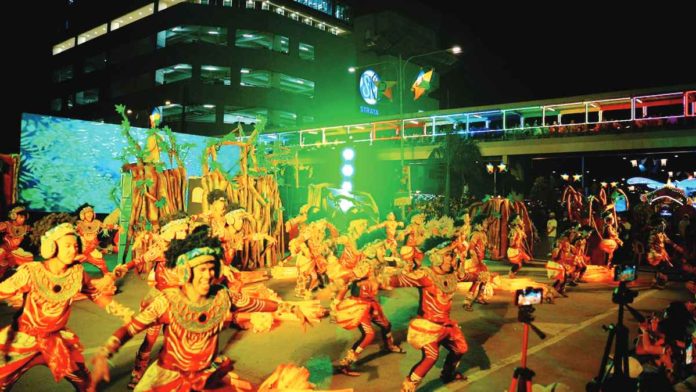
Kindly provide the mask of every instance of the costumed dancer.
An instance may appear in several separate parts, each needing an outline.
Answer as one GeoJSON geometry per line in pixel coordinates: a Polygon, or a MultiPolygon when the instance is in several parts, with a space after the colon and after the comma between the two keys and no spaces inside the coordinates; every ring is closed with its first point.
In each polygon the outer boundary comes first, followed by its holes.
{"type": "Polygon", "coordinates": [[[421,213],[418,213],[411,218],[411,223],[400,233],[399,238],[401,239],[406,238],[406,241],[400,250],[401,259],[406,262],[404,267],[407,271],[411,271],[420,268],[424,256],[422,251],[419,249],[423,244],[425,240],[426,232],[424,225],[425,215],[421,213]],[[406,256],[408,257],[405,259],[402,257],[406,256]]]}
{"type": "Polygon", "coordinates": [[[509,273],[509,278],[514,278],[519,270],[521,269],[522,265],[531,259],[530,255],[526,252],[525,243],[527,235],[524,230],[521,216],[515,213],[510,216],[509,221],[509,229],[507,254],[508,260],[513,264],[509,273]]]}
{"type": "Polygon", "coordinates": [[[670,257],[666,250],[665,244],[674,244],[665,233],[666,225],[665,221],[661,219],[660,220],[651,231],[648,242],[649,251],[648,249],[647,259],[648,263],[655,268],[655,277],[653,283],[653,287],[660,289],[664,289],[668,280],[667,272],[672,265],[671,262],[670,257]]]}
{"type": "Polygon", "coordinates": [[[444,383],[467,379],[462,373],[457,372],[457,368],[462,355],[468,351],[468,346],[463,334],[457,322],[450,318],[451,307],[458,281],[466,281],[470,277],[455,271],[455,259],[449,243],[444,243],[428,252],[431,263],[431,267],[422,268],[415,271],[398,275],[387,277],[389,287],[419,287],[420,297],[418,316],[410,322],[407,341],[415,348],[421,350],[422,358],[411,370],[402,384],[401,392],[413,392],[425,376],[438,360],[440,345],[449,350],[440,377],[444,383]]]}
{"type": "Polygon", "coordinates": [[[604,222],[602,238],[599,244],[599,248],[605,253],[607,254],[607,265],[611,267],[614,253],[618,247],[623,245],[623,241],[619,238],[613,205],[606,206],[602,216],[604,222]]]}
{"type": "Polygon", "coordinates": [[[92,205],[86,203],[78,208],[77,212],[79,219],[76,223],[77,232],[79,235],[82,246],[82,253],[86,258],[85,262],[95,265],[105,276],[109,273],[105,260],[102,254],[99,250],[99,234],[110,228],[102,223],[100,220],[96,219],[94,210],[92,205]]]}
{"type": "Polygon", "coordinates": [[[388,256],[396,256],[398,244],[396,238],[397,228],[404,227],[404,223],[396,220],[396,216],[392,211],[387,214],[386,220],[383,222],[373,226],[368,229],[368,233],[379,229],[384,228],[386,232],[385,247],[389,252],[388,256]]]}
{"type": "MultiPolygon", "coordinates": [[[[152,288],[143,299],[140,304],[140,312],[145,309],[166,289],[179,287],[179,278],[174,270],[167,268],[165,253],[173,239],[185,239],[189,229],[189,219],[184,213],[170,217],[168,222],[164,221],[160,222],[160,232],[152,244],[142,256],[125,265],[129,268],[135,268],[148,276],[148,283],[152,288]]],[[[139,382],[148,366],[152,350],[162,327],[157,325],[147,329],[144,339],[137,352],[128,388],[133,389],[139,382]]]]}
{"type": "Polygon", "coordinates": [[[152,326],[164,325],[164,342],[158,360],[149,367],[136,387],[135,391],[164,391],[215,390],[252,391],[253,386],[232,372],[232,359],[218,353],[219,333],[228,326],[238,312],[292,312],[304,324],[308,321],[301,308],[295,305],[248,297],[240,292],[233,292],[214,283],[219,278],[221,267],[221,253],[219,239],[210,236],[203,230],[187,236],[184,240],[173,240],[165,253],[168,267],[176,270],[181,287],[166,289],[145,309],[137,315],[127,324],[117,330],[97,352],[93,358],[93,384],[109,379],[108,359],[116,353],[118,349],[135,335],[152,326]]]}
{"type": "Polygon", "coordinates": [[[376,253],[376,248],[371,247],[364,250],[366,258],[358,263],[354,270],[354,280],[348,285],[344,286],[336,297],[340,301],[336,307],[336,324],[348,330],[359,328],[361,335],[360,339],[354,343],[352,347],[340,361],[338,368],[342,373],[351,376],[357,376],[361,374],[351,368],[365,348],[374,340],[375,334],[373,323],[380,327],[382,338],[388,351],[395,353],[406,353],[399,345],[395,344],[391,329],[391,325],[378,301],[377,295],[380,286],[375,268],[379,263],[376,253]],[[351,295],[346,298],[348,291],[351,295]]]}
{"type": "Polygon", "coordinates": [[[484,295],[486,285],[491,279],[491,275],[484,261],[486,247],[488,242],[488,238],[484,227],[485,217],[479,214],[472,221],[474,231],[469,238],[468,247],[469,260],[462,259],[462,255],[466,255],[466,253],[458,253],[458,247],[461,247],[460,242],[464,240],[459,238],[455,241],[455,252],[460,257],[460,261],[465,267],[464,271],[474,277],[472,285],[466,295],[463,306],[466,311],[473,311],[473,303],[476,302],[483,304],[487,304],[484,295]]]}
{"type": "Polygon", "coordinates": [[[26,224],[28,217],[28,213],[23,205],[15,205],[8,213],[9,221],[0,222],[0,233],[4,233],[3,241],[0,247],[0,281],[9,270],[9,269],[33,260],[33,255],[23,250],[20,246],[26,235],[31,231],[31,227],[26,224]]]}
{"type": "Polygon", "coordinates": [[[566,285],[569,279],[573,266],[575,263],[575,255],[566,232],[556,242],[556,246],[552,251],[552,262],[547,263],[547,270],[555,277],[552,286],[562,297],[568,297],[565,293],[566,285]]]}
{"type": "Polygon", "coordinates": [[[82,352],[82,347],[77,336],[66,327],[75,295],[81,292],[110,314],[121,317],[128,323],[133,312],[113,300],[112,297],[98,290],[84,271],[82,264],[74,262],[78,252],[77,234],[73,225],[69,223],[62,223],[45,232],[41,237],[41,255],[46,261],[27,263],[20,266],[15,274],[0,284],[0,299],[6,299],[18,294],[23,295],[23,305],[11,324],[0,330],[0,354],[4,360],[0,365],[0,390],[8,391],[25,372],[37,365],[47,365],[57,383],[64,378],[79,391],[86,391],[90,383],[90,374],[85,364],[82,352]]]}

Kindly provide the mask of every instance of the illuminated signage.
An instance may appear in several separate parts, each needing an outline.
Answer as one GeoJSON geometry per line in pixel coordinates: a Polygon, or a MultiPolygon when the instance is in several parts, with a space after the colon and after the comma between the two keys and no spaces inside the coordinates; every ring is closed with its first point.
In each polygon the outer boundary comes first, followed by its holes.
{"type": "Polygon", "coordinates": [[[368,69],[361,74],[359,82],[359,90],[362,98],[366,104],[370,105],[374,105],[378,102],[380,78],[378,74],[374,70],[368,69]]]}

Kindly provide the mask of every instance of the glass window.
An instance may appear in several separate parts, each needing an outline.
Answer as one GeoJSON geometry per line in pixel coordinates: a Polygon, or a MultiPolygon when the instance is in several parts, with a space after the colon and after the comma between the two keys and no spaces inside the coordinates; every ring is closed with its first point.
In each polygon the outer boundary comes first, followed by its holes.
{"type": "Polygon", "coordinates": [[[273,48],[273,35],[269,33],[261,32],[250,30],[236,30],[236,40],[235,44],[237,47],[250,48],[264,48],[272,50],[273,48]]]}
{"type": "Polygon", "coordinates": [[[90,89],[88,90],[80,91],[76,93],[75,97],[75,101],[77,105],[87,105],[93,103],[99,102],[99,89],[90,89]]]}
{"type": "Polygon", "coordinates": [[[77,36],[77,42],[78,45],[82,44],[99,36],[103,35],[107,33],[107,25],[103,24],[92,29],[77,36]]]}
{"type": "Polygon", "coordinates": [[[217,45],[227,46],[227,29],[222,27],[203,26],[193,25],[184,25],[182,26],[177,26],[167,30],[161,31],[157,34],[157,47],[161,48],[178,44],[205,42],[217,45]]]}
{"type": "Polygon", "coordinates": [[[62,109],[62,98],[54,98],[56,99],[52,99],[50,103],[51,110],[55,112],[60,112],[62,109]]]}
{"type": "Polygon", "coordinates": [[[315,83],[312,81],[290,76],[283,74],[278,74],[278,82],[272,87],[276,87],[281,90],[310,97],[314,97],[314,89],[315,83]]]}
{"type": "Polygon", "coordinates": [[[186,0],[159,0],[158,10],[161,11],[165,9],[173,6],[188,1],[186,0]]]}
{"type": "Polygon", "coordinates": [[[271,72],[266,70],[254,70],[242,68],[240,71],[240,85],[250,87],[266,87],[266,88],[271,86],[271,72]]]}
{"type": "Polygon", "coordinates": [[[58,44],[53,46],[53,52],[52,50],[53,55],[55,55],[63,52],[64,51],[74,47],[75,45],[75,41],[74,37],[72,37],[58,44]]]}
{"type": "Polygon", "coordinates": [[[247,9],[254,9],[255,7],[255,1],[253,0],[247,0],[245,4],[247,9]]]}
{"type": "Polygon", "coordinates": [[[278,110],[273,110],[275,111],[271,111],[270,122],[272,126],[281,127],[292,127],[297,125],[297,114],[290,112],[278,110]]]}
{"type": "Polygon", "coordinates": [[[264,108],[243,108],[236,106],[232,106],[224,105],[224,124],[232,124],[240,122],[245,124],[249,124],[256,123],[258,117],[263,117],[268,118],[268,110],[264,108]]]}
{"type": "Polygon", "coordinates": [[[232,0],[223,0],[223,6],[226,7],[232,7],[233,3],[232,5],[232,0]]]}
{"type": "Polygon", "coordinates": [[[291,19],[296,21],[299,20],[299,15],[296,13],[294,12],[290,14],[290,17],[291,19]]]}
{"type": "Polygon", "coordinates": [[[286,54],[289,53],[289,38],[282,36],[276,35],[274,39],[274,46],[273,50],[282,53],[286,54]]]}
{"type": "Polygon", "coordinates": [[[152,36],[148,36],[119,46],[113,49],[110,56],[110,62],[113,64],[117,64],[138,56],[152,52],[154,48],[152,36]]]}
{"type": "Polygon", "coordinates": [[[329,0],[295,0],[295,2],[305,5],[314,9],[330,15],[332,14],[331,3],[329,0]]]}
{"type": "Polygon", "coordinates": [[[73,77],[73,67],[72,65],[68,65],[53,71],[53,82],[59,83],[60,82],[72,79],[73,77]]]}
{"type": "Polygon", "coordinates": [[[192,105],[186,106],[185,111],[186,121],[188,122],[211,123],[215,123],[216,119],[216,106],[212,104],[202,104],[200,105],[192,105]]]}
{"type": "Polygon", "coordinates": [[[69,94],[65,99],[67,109],[70,110],[74,108],[74,96],[73,94],[69,94]]]}
{"type": "MultiPolygon", "coordinates": [[[[138,20],[146,17],[154,13],[154,4],[149,4],[144,6],[111,21],[111,31],[118,29],[138,20]]],[[[160,11],[162,8],[162,3],[160,3],[160,11]]]]}
{"type": "Polygon", "coordinates": [[[175,65],[158,69],[155,72],[155,84],[160,85],[168,84],[187,79],[190,79],[192,76],[192,66],[189,64],[177,64],[175,65]]]}
{"type": "Polygon", "coordinates": [[[230,67],[223,67],[211,65],[201,65],[201,79],[202,83],[207,84],[223,85],[228,86],[231,84],[230,79],[230,67]]]}
{"type": "Polygon", "coordinates": [[[104,69],[106,65],[107,60],[106,56],[104,52],[103,52],[93,56],[89,57],[85,59],[84,65],[83,67],[84,73],[90,73],[99,70],[104,69]]]}
{"type": "Polygon", "coordinates": [[[307,44],[303,43],[299,43],[299,55],[301,59],[306,60],[313,60],[315,59],[314,52],[314,46],[312,45],[307,44]]]}
{"type": "Polygon", "coordinates": [[[270,10],[270,3],[267,1],[263,1],[261,5],[262,10],[270,10]]]}
{"type": "Polygon", "coordinates": [[[284,7],[277,7],[275,10],[276,13],[280,15],[285,15],[285,11],[284,7]]]}
{"type": "Polygon", "coordinates": [[[168,122],[169,124],[178,123],[181,121],[183,109],[181,105],[173,103],[171,104],[158,107],[162,116],[162,123],[168,122]]]}

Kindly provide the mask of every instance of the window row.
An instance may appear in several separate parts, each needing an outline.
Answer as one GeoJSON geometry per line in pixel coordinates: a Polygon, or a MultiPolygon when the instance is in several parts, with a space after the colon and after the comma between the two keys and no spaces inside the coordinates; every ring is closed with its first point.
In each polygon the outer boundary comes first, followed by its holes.
{"type": "MultiPolygon", "coordinates": [[[[266,108],[247,108],[236,106],[225,105],[219,114],[217,105],[211,104],[192,104],[183,106],[179,104],[174,103],[164,106],[160,106],[159,109],[162,114],[162,121],[165,123],[176,124],[181,122],[183,113],[187,123],[191,122],[196,123],[216,123],[218,119],[218,115],[222,115],[222,120],[224,124],[229,124],[242,123],[247,124],[256,123],[259,118],[266,118],[269,125],[276,127],[290,127],[298,125],[298,115],[289,111],[277,110],[270,110],[266,108]]],[[[314,116],[302,116],[301,120],[304,124],[308,124],[314,121],[314,116]]]]}
{"type": "MultiPolygon", "coordinates": [[[[52,53],[56,55],[103,35],[154,14],[155,10],[154,3],[151,3],[118,17],[108,22],[99,25],[74,37],[68,39],[53,46],[52,53]]],[[[329,30],[333,34],[337,35],[343,33],[343,30],[292,10],[287,10],[284,6],[276,5],[268,1],[243,0],[245,8],[271,11],[283,16],[287,15],[291,19],[317,28],[323,31],[329,30]]],[[[331,15],[331,3],[325,0],[314,0],[309,2],[306,0],[298,2],[331,15]]],[[[335,11],[335,17],[341,19],[348,20],[348,8],[341,4],[336,4],[335,11]]],[[[158,12],[178,4],[188,0],[159,0],[158,12]]],[[[189,0],[189,2],[201,4],[210,4],[209,0],[189,0]]],[[[233,5],[231,0],[223,0],[223,6],[229,7],[233,5]]]]}
{"type": "MultiPolygon", "coordinates": [[[[179,44],[206,43],[223,46],[227,46],[227,28],[191,25],[183,25],[159,32],[156,37],[156,48],[161,48],[174,46],[179,44]]],[[[146,37],[114,48],[109,56],[104,52],[86,58],[83,63],[83,70],[85,74],[104,69],[107,63],[118,64],[136,56],[146,54],[152,51],[152,44],[151,37],[146,37]]],[[[290,38],[279,35],[251,30],[236,30],[235,46],[243,48],[263,48],[281,53],[289,54],[290,38]]],[[[53,81],[57,83],[72,79],[74,74],[72,65],[67,65],[53,71],[53,81]]],[[[300,41],[298,47],[299,59],[311,61],[315,60],[315,51],[314,46],[300,41]]]]}

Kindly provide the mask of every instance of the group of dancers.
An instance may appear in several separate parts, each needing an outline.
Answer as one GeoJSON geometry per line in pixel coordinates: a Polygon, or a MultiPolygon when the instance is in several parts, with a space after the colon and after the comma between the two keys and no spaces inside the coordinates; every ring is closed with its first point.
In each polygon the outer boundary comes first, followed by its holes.
{"type": "MultiPolygon", "coordinates": [[[[223,190],[208,193],[208,213],[190,217],[181,212],[160,221],[156,232],[140,238],[141,250],[129,261],[109,271],[98,246],[98,231],[111,228],[96,219],[93,208],[86,204],[79,209],[77,223],[60,223],[39,234],[41,262],[18,246],[30,231],[24,206],[11,209],[8,221],[0,223],[5,239],[0,250],[0,299],[20,298],[20,312],[0,332],[0,391],[8,390],[27,370],[37,365],[47,365],[56,380],[66,379],[78,390],[94,390],[99,382],[109,380],[108,361],[132,336],[145,331],[145,336],[134,361],[129,387],[137,391],[208,390],[219,388],[242,391],[271,388],[269,382],[256,387],[232,371],[232,361],[217,349],[220,332],[231,324],[238,324],[250,313],[268,313],[275,319],[286,319],[289,314],[304,324],[326,312],[310,312],[303,306],[246,290],[236,266],[245,241],[264,241],[273,245],[274,237],[242,230],[242,221],[254,219],[242,209],[231,206],[223,190]],[[92,358],[92,373],[87,369],[78,337],[66,326],[74,300],[80,293],[125,323],[112,334],[92,358]],[[115,290],[106,289],[132,269],[148,276],[151,289],[141,302],[138,314],[114,300],[115,290]],[[102,272],[106,283],[96,284],[84,270],[82,262],[94,263],[102,272]],[[153,345],[161,331],[165,340],[155,363],[149,364],[153,345]]],[[[413,286],[420,291],[418,312],[408,325],[407,342],[423,354],[403,381],[401,391],[414,391],[439,358],[440,346],[448,350],[440,378],[445,383],[467,379],[457,368],[468,344],[451,310],[459,282],[469,282],[462,307],[473,312],[475,303],[486,304],[495,275],[484,263],[488,246],[488,226],[495,217],[465,213],[447,230],[426,225],[424,214],[414,214],[407,225],[390,212],[383,222],[370,226],[366,219],[354,219],[343,233],[326,219],[309,219],[310,206],[303,206],[299,215],[287,221],[289,255],[280,264],[295,267],[298,274],[294,294],[303,300],[313,299],[317,290],[328,289],[332,296],[328,313],[332,321],[345,330],[359,329],[360,337],[336,362],[337,372],[352,377],[361,374],[355,363],[376,336],[375,325],[379,328],[386,351],[400,355],[406,351],[393,338],[390,322],[377,299],[379,291],[413,286]]],[[[560,236],[552,252],[554,282],[545,295],[548,301],[581,279],[587,268],[587,239],[590,232],[577,224],[560,236]]],[[[525,245],[526,235],[518,214],[509,218],[507,257],[512,265],[509,277],[514,277],[531,257],[525,245]]],[[[669,259],[663,251],[666,237],[658,231],[653,238],[648,259],[658,263],[669,259]]]]}

